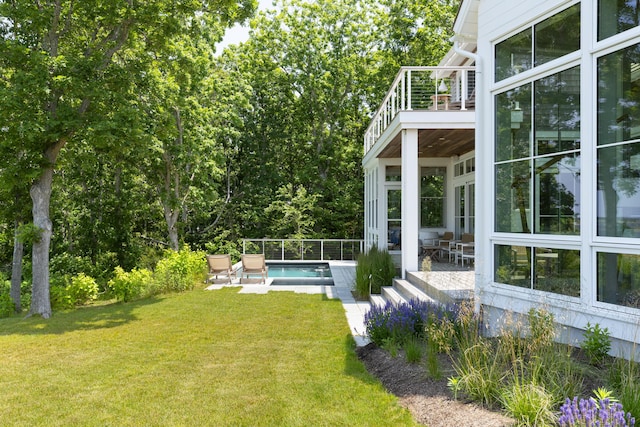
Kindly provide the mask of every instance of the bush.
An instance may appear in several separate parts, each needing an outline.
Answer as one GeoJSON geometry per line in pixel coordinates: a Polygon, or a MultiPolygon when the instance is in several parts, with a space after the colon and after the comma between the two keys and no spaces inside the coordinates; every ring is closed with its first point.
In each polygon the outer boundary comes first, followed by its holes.
{"type": "Polygon", "coordinates": [[[588,322],[586,329],[583,335],[584,339],[581,346],[590,360],[590,363],[596,366],[603,362],[611,348],[611,343],[610,334],[607,328],[602,329],[598,323],[593,326],[588,322]]]}
{"type": "Polygon", "coordinates": [[[368,252],[359,254],[357,259],[356,274],[356,293],[361,297],[368,297],[370,293],[379,294],[382,286],[390,286],[396,274],[396,271],[392,256],[386,251],[378,249],[374,244],[368,252]]]}
{"type": "Polygon", "coordinates": [[[10,292],[11,286],[10,280],[3,278],[0,274],[0,318],[10,317],[16,312],[15,308],[15,304],[11,298],[10,292]]]}
{"type": "Polygon", "coordinates": [[[438,322],[445,318],[451,318],[457,310],[454,306],[442,306],[438,304],[413,299],[408,302],[396,305],[388,301],[385,306],[373,305],[365,315],[364,321],[367,333],[371,340],[380,347],[386,339],[391,338],[401,345],[405,343],[410,339],[415,337],[420,338],[425,336],[425,331],[428,321],[434,321],[438,322]]]}
{"type": "Polygon", "coordinates": [[[53,309],[70,309],[74,307],[86,304],[96,299],[98,295],[99,289],[95,279],[82,273],[72,277],[68,275],[62,276],[53,276],[51,280],[50,293],[51,304],[53,309]]]}
{"type": "Polygon", "coordinates": [[[206,270],[205,254],[202,252],[193,252],[186,246],[177,252],[169,250],[165,253],[165,257],[158,262],[154,275],[160,293],[171,292],[180,292],[193,289],[196,282],[201,282],[205,280],[206,270]]]}
{"type": "Polygon", "coordinates": [[[153,283],[153,274],[150,270],[144,269],[134,269],[130,272],[126,272],[119,266],[115,268],[113,279],[108,282],[107,286],[110,293],[119,301],[128,302],[144,295],[153,293],[152,289],[153,283]]]}

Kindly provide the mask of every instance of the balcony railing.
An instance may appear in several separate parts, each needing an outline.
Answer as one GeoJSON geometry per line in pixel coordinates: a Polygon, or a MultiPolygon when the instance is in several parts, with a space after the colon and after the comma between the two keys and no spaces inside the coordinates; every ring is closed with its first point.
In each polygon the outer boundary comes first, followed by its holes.
{"type": "Polygon", "coordinates": [[[290,261],[295,260],[318,261],[332,261],[356,260],[357,256],[364,250],[364,240],[336,239],[242,239],[243,253],[249,254],[260,253],[264,253],[267,260],[275,260],[290,261]]]}
{"type": "Polygon", "coordinates": [[[373,117],[364,137],[365,155],[373,146],[400,111],[423,110],[438,111],[466,110],[474,107],[475,93],[475,67],[465,66],[467,67],[402,67],[378,110],[373,117]]]}

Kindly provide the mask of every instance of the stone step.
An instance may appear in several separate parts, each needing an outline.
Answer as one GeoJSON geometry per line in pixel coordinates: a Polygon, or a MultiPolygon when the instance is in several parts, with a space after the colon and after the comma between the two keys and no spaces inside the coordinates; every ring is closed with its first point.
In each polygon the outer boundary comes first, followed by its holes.
{"type": "Polygon", "coordinates": [[[474,295],[474,286],[472,272],[428,272],[426,278],[423,272],[407,272],[407,279],[411,284],[423,292],[431,298],[443,304],[458,303],[463,301],[472,300],[474,295]]]}
{"type": "Polygon", "coordinates": [[[424,292],[416,287],[408,281],[403,279],[394,279],[394,288],[405,300],[409,301],[413,299],[430,302],[434,302],[434,299],[429,296],[424,292]]]}
{"type": "Polygon", "coordinates": [[[393,304],[398,305],[405,302],[406,304],[407,300],[391,286],[381,287],[381,296],[387,301],[391,301],[393,304]]]}
{"type": "Polygon", "coordinates": [[[381,307],[385,307],[386,301],[381,295],[377,294],[371,294],[369,299],[371,306],[376,305],[381,307]]]}

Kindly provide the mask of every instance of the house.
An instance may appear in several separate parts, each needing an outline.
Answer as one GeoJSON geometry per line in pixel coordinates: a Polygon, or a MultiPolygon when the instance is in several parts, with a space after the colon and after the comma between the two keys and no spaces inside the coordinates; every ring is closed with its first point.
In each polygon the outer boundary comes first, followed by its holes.
{"type": "Polygon", "coordinates": [[[610,0],[575,1],[463,0],[454,25],[454,47],[437,68],[424,72],[432,79],[446,80],[440,93],[433,93],[434,104],[420,110],[407,103],[406,86],[416,84],[405,70],[395,82],[401,89],[389,93],[365,137],[365,244],[383,246],[399,256],[402,274],[418,270],[419,239],[446,230],[475,233],[476,309],[482,310],[488,334],[497,332],[499,320],[506,311],[525,315],[532,307],[550,310],[561,327],[563,342],[578,342],[588,322],[608,328],[613,341],[612,354],[630,356],[640,342],[640,4],[610,0]],[[445,91],[448,95],[443,103],[438,96],[445,91]],[[436,182],[442,183],[441,191],[434,190],[436,182]],[[465,108],[457,108],[466,99],[465,108]]]}

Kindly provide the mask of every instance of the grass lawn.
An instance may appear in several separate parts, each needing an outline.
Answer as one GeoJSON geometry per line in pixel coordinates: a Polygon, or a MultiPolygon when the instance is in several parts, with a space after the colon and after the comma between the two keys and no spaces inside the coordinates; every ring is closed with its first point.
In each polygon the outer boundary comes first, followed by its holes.
{"type": "Polygon", "coordinates": [[[385,392],[377,380],[368,374],[355,355],[353,342],[341,303],[321,295],[298,295],[291,292],[274,292],[264,295],[237,294],[238,288],[228,288],[218,291],[200,290],[130,303],[89,307],[65,313],[56,313],[50,320],[14,318],[0,320],[0,377],[1,391],[0,418],[2,425],[191,426],[207,425],[224,426],[342,426],[415,425],[409,413],[398,406],[395,397],[385,392]]]}

